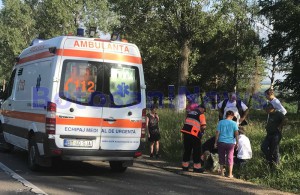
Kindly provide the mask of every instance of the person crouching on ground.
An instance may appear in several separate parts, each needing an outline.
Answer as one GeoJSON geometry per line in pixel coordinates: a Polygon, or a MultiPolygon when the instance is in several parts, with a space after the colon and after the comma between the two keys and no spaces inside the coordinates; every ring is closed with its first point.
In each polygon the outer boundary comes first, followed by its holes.
{"type": "Polygon", "coordinates": [[[235,163],[235,164],[239,166],[243,166],[248,160],[252,158],[252,151],[251,144],[249,138],[245,135],[245,131],[243,127],[240,126],[238,131],[239,133],[239,142],[237,150],[237,157],[235,163]]]}
{"type": "Polygon", "coordinates": [[[152,158],[154,154],[154,147],[155,145],[156,153],[156,158],[159,158],[159,142],[160,138],[159,121],[159,117],[157,113],[156,112],[158,107],[156,105],[152,105],[150,109],[150,113],[147,114],[146,122],[146,126],[148,133],[148,139],[150,143],[150,157],[152,158]]]}
{"type": "Polygon", "coordinates": [[[220,120],[217,127],[215,143],[215,148],[219,148],[218,149],[220,168],[220,176],[224,176],[225,157],[227,154],[228,166],[228,177],[231,178],[233,177],[232,173],[233,169],[233,165],[234,151],[235,146],[238,147],[238,127],[236,122],[232,121],[234,117],[234,112],[230,110],[226,112],[226,119],[220,120]],[[236,138],[236,142],[235,144],[235,140],[236,138]]]}
{"type": "Polygon", "coordinates": [[[181,131],[183,135],[184,153],[183,152],[182,170],[184,171],[188,171],[190,158],[192,152],[193,150],[193,171],[196,172],[203,172],[201,168],[200,156],[201,152],[201,138],[204,133],[206,126],[206,119],[204,114],[205,110],[205,106],[203,104],[198,107],[198,108],[191,111],[187,113],[187,117],[186,118],[185,123],[181,131]]]}

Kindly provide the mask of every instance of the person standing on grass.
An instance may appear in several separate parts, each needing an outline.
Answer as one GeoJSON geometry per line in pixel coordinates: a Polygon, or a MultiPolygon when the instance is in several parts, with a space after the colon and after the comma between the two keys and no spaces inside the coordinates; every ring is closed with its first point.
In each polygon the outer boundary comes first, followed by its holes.
{"type": "Polygon", "coordinates": [[[219,114],[219,120],[225,119],[226,117],[226,112],[230,110],[234,112],[234,116],[233,121],[237,122],[239,124],[237,125],[243,126],[248,124],[246,120],[247,116],[248,116],[249,110],[245,103],[240,100],[237,99],[237,97],[236,93],[232,92],[229,93],[229,98],[222,101],[218,104],[219,114]]]}
{"type": "Polygon", "coordinates": [[[235,147],[238,147],[239,142],[238,137],[238,128],[237,123],[232,120],[234,117],[234,112],[230,110],[226,112],[226,119],[219,121],[217,128],[215,140],[215,148],[219,148],[218,149],[220,168],[220,175],[224,177],[224,169],[226,156],[227,154],[228,166],[228,177],[231,178],[233,177],[232,170],[233,172],[234,152],[235,147]]]}
{"type": "Polygon", "coordinates": [[[280,112],[284,115],[286,115],[287,111],[286,110],[282,105],[280,101],[275,96],[274,90],[271,88],[267,89],[265,92],[265,96],[270,103],[272,104],[275,109],[276,110],[280,112]]]}
{"type": "Polygon", "coordinates": [[[156,158],[159,158],[159,142],[160,138],[159,121],[159,117],[157,113],[157,105],[152,105],[150,109],[150,113],[147,114],[146,121],[146,127],[148,135],[148,140],[150,143],[150,157],[152,158],[154,155],[154,146],[155,148],[156,155],[155,153],[156,158]]]}
{"type": "Polygon", "coordinates": [[[201,150],[201,139],[206,127],[206,119],[204,114],[205,110],[205,107],[202,103],[197,109],[191,110],[191,111],[187,113],[187,115],[184,126],[181,130],[181,132],[183,135],[183,141],[184,149],[182,165],[182,170],[184,171],[188,171],[191,154],[192,154],[193,158],[193,171],[198,173],[201,172],[201,164],[200,160],[201,150]]]}
{"type": "Polygon", "coordinates": [[[283,113],[279,111],[274,108],[273,104],[269,103],[265,106],[265,110],[268,114],[268,118],[267,122],[266,129],[267,134],[261,145],[261,149],[265,156],[267,161],[268,161],[270,168],[273,168],[273,164],[278,165],[280,161],[279,146],[282,136],[282,127],[285,121],[285,117],[283,113]]]}

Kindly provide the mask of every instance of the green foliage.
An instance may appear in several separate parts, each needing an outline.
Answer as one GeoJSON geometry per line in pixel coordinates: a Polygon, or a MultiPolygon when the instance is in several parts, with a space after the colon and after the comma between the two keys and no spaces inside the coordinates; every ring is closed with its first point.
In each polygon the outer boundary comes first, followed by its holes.
{"type": "Polygon", "coordinates": [[[0,54],[1,61],[0,62],[0,79],[4,79],[8,80],[12,67],[15,63],[15,59],[20,53],[24,49],[29,46],[32,40],[38,37],[44,39],[48,39],[57,36],[69,34],[69,33],[76,34],[76,30],[79,25],[83,25],[87,28],[91,26],[96,27],[100,30],[107,32],[111,31],[115,26],[119,24],[118,16],[113,12],[110,11],[108,2],[105,0],[47,0],[40,1],[36,0],[28,0],[24,1],[20,0],[3,0],[3,6],[0,12],[0,33],[1,37],[0,44],[1,49],[0,54]]]}
{"type": "Polygon", "coordinates": [[[79,1],[71,0],[67,0],[66,2],[58,0],[45,0],[40,3],[37,3],[37,13],[35,19],[37,22],[36,28],[39,29],[38,32],[42,37],[48,39],[57,36],[70,33],[74,33],[78,26],[77,21],[77,17],[79,17],[79,11],[81,11],[83,7],[82,3],[79,1]]]}
{"type": "MultiPolygon", "coordinates": [[[[253,152],[253,158],[247,162],[247,164],[241,168],[234,167],[234,176],[256,183],[285,191],[291,191],[289,192],[299,193],[300,180],[298,179],[300,176],[300,156],[299,152],[300,148],[300,132],[298,128],[300,124],[300,116],[294,113],[290,113],[288,109],[287,119],[289,119],[283,130],[283,137],[280,144],[281,164],[274,170],[270,170],[260,148],[262,141],[266,135],[265,128],[264,130],[267,114],[262,110],[251,110],[248,119],[249,124],[246,128],[246,134],[250,140],[253,152]]],[[[170,109],[160,109],[159,111],[161,132],[162,136],[160,143],[163,157],[173,162],[181,162],[183,151],[183,142],[181,139],[180,130],[183,125],[185,117],[185,113],[179,113],[170,109]]],[[[202,139],[203,144],[208,138],[215,135],[218,118],[218,112],[215,110],[208,110],[205,114],[207,119],[207,129],[205,134],[202,139]]]]}
{"type": "Polygon", "coordinates": [[[262,7],[261,14],[265,16],[270,22],[273,28],[266,45],[263,51],[266,55],[278,57],[278,63],[286,72],[286,79],[283,81],[278,81],[277,83],[280,87],[280,89],[293,90],[293,95],[297,101],[300,97],[300,76],[299,78],[300,70],[300,46],[300,37],[299,33],[300,29],[299,23],[300,15],[300,2],[293,0],[281,0],[277,1],[261,0],[260,4],[262,7]]]}
{"type": "Polygon", "coordinates": [[[84,3],[85,10],[82,14],[82,19],[84,24],[87,28],[92,26],[97,27],[102,31],[111,33],[114,29],[115,28],[120,25],[119,17],[120,16],[115,13],[116,12],[110,11],[110,6],[108,2],[108,0],[92,0],[88,1],[83,1],[84,3]]]}
{"type": "Polygon", "coordinates": [[[111,0],[115,11],[122,15],[120,29],[126,32],[131,42],[135,42],[140,47],[143,60],[146,82],[149,90],[159,90],[164,91],[166,86],[158,86],[154,83],[178,84],[178,82],[184,85],[189,76],[188,74],[189,66],[192,66],[190,59],[192,57],[197,56],[197,51],[192,49],[192,44],[197,40],[202,40],[207,39],[207,34],[211,31],[212,25],[209,25],[208,14],[202,10],[207,1],[198,1],[182,0],[174,2],[169,0],[165,1],[137,1],[133,2],[128,0],[111,0]]]}
{"type": "Polygon", "coordinates": [[[80,26],[84,25],[87,29],[90,27],[96,27],[100,30],[104,32],[108,32],[112,30],[112,28],[119,24],[118,18],[114,12],[109,11],[109,6],[106,0],[99,1],[101,0],[94,1],[90,0],[89,1],[77,0],[45,0],[37,4],[37,14],[35,19],[37,22],[37,29],[39,29],[39,34],[43,34],[46,38],[51,38],[55,36],[64,35],[71,33],[76,35],[76,29],[80,26]]]}
{"type": "Polygon", "coordinates": [[[182,146],[181,133],[180,131],[184,121],[185,117],[185,113],[174,112],[174,110],[168,109],[159,109],[158,112],[160,119],[161,140],[166,140],[161,142],[161,150],[164,156],[168,159],[172,160],[173,161],[180,161],[182,152],[182,146]]]}
{"type": "Polygon", "coordinates": [[[31,17],[32,12],[31,8],[27,4],[22,1],[18,0],[11,0],[9,1],[3,1],[4,8],[3,6],[0,13],[0,32],[1,36],[0,47],[1,47],[0,54],[1,59],[0,64],[3,75],[1,75],[2,79],[7,79],[11,71],[11,69],[15,61],[15,57],[25,48],[32,39],[35,32],[34,28],[35,22],[31,17]]]}
{"type": "Polygon", "coordinates": [[[248,13],[255,14],[254,6],[246,4],[242,1],[211,1],[201,0],[193,1],[189,0],[171,1],[148,1],[110,0],[100,1],[66,0],[62,1],[56,0],[46,0],[42,1],[32,0],[13,0],[4,2],[4,6],[1,11],[2,17],[1,22],[7,23],[0,32],[4,33],[3,37],[8,36],[7,41],[2,41],[0,45],[7,49],[0,52],[2,59],[2,68],[6,78],[16,55],[29,44],[34,37],[50,38],[55,36],[74,33],[77,27],[83,24],[87,27],[95,26],[106,32],[111,32],[116,26],[130,42],[134,42],[140,47],[143,61],[147,90],[158,90],[166,92],[167,84],[178,84],[194,86],[199,86],[203,89],[222,89],[227,87],[228,82],[224,82],[218,87],[214,87],[216,80],[230,81],[234,73],[232,64],[237,60],[239,64],[238,76],[240,88],[247,89],[244,85],[253,79],[248,75],[254,75],[254,58],[257,54],[257,35],[252,29],[247,17],[248,13]],[[17,28],[7,31],[14,23],[17,28]],[[240,43],[237,49],[236,39],[240,43]],[[166,85],[157,85],[157,83],[166,83],[166,85]],[[239,25],[237,30],[236,26],[237,20],[239,25]],[[15,41],[11,40],[12,34],[15,41]],[[232,16],[238,16],[238,20],[232,16]]]}
{"type": "Polygon", "coordinates": [[[254,75],[257,75],[263,72],[261,60],[256,60],[258,55],[260,42],[259,42],[257,33],[252,29],[250,21],[255,17],[257,7],[253,5],[247,4],[243,1],[193,1],[187,0],[175,1],[136,1],[133,3],[130,1],[110,0],[115,11],[122,15],[120,29],[127,33],[129,39],[140,47],[143,58],[143,62],[147,87],[148,90],[159,90],[165,92],[167,84],[180,84],[192,86],[200,86],[204,90],[212,89],[217,90],[227,90],[232,86],[232,79],[236,73],[239,81],[239,89],[246,91],[249,87],[253,85],[253,81],[259,83],[261,79],[254,79],[254,75]],[[234,72],[233,65],[238,62],[238,69],[237,73],[234,72]],[[166,85],[157,85],[157,83],[166,83],[166,85]]]}

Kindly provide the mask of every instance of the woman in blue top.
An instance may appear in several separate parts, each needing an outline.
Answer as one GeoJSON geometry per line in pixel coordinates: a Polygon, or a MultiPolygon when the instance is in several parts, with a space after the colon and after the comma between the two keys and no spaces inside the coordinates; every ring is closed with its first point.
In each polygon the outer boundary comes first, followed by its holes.
{"type": "Polygon", "coordinates": [[[234,117],[234,112],[230,110],[226,112],[226,119],[219,121],[217,128],[215,142],[215,148],[218,148],[219,160],[221,172],[220,173],[223,177],[224,175],[225,156],[227,155],[228,163],[228,177],[231,178],[233,177],[232,173],[233,167],[233,162],[234,148],[238,146],[238,127],[236,122],[232,121],[234,117]]]}

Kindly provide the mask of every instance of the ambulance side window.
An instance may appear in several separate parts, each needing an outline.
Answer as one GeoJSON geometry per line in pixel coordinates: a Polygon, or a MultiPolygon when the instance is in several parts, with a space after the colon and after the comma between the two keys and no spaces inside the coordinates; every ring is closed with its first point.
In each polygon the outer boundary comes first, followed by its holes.
{"type": "Polygon", "coordinates": [[[14,84],[16,73],[16,69],[14,69],[11,75],[8,85],[7,90],[6,90],[4,99],[6,99],[12,95],[12,91],[13,91],[14,84]]]}

